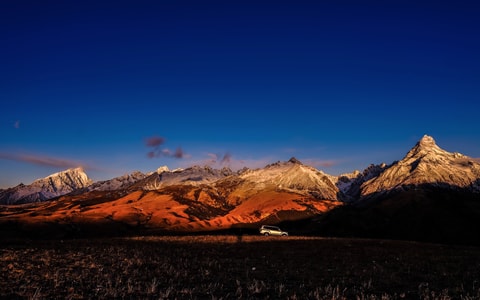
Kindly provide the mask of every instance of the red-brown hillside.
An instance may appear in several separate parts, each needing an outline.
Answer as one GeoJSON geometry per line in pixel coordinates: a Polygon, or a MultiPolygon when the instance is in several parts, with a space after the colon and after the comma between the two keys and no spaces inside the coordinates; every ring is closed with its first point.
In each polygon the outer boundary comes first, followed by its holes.
{"type": "Polygon", "coordinates": [[[276,222],[304,219],[327,211],[342,203],[335,199],[338,190],[328,176],[311,167],[305,166],[296,160],[271,164],[263,169],[249,171],[236,176],[229,176],[212,184],[180,184],[168,185],[155,190],[145,190],[138,187],[116,191],[92,191],[74,195],[66,195],[49,202],[19,206],[4,206],[1,210],[0,220],[4,223],[16,224],[23,229],[27,223],[29,228],[46,226],[58,228],[75,228],[81,231],[82,226],[94,227],[98,225],[99,230],[111,228],[124,230],[189,232],[194,231],[211,231],[227,229],[240,224],[255,224],[263,221],[276,222]]]}

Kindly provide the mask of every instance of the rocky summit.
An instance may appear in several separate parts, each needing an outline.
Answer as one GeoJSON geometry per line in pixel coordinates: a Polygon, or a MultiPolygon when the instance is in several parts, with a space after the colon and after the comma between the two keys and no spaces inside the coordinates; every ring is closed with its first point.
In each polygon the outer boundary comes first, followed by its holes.
{"type": "Polygon", "coordinates": [[[45,201],[86,187],[93,183],[91,179],[87,175],[82,168],[79,167],[56,173],[40,179],[35,180],[32,184],[28,185],[20,184],[15,187],[1,191],[0,192],[0,204],[18,204],[45,201]]]}
{"type": "Polygon", "coordinates": [[[473,159],[459,153],[450,153],[440,148],[432,137],[425,135],[406,155],[403,159],[393,164],[376,177],[364,183],[361,188],[361,193],[363,197],[373,194],[387,192],[397,189],[410,186],[428,185],[469,189],[475,192],[480,192],[480,187],[479,183],[480,175],[480,164],[473,159]]]}

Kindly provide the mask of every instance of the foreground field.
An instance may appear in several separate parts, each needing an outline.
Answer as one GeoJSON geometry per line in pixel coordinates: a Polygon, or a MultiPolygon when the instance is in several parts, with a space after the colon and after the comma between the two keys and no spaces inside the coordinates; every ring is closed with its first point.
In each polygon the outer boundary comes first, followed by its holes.
{"type": "Polygon", "coordinates": [[[144,237],[111,239],[36,241],[26,240],[2,241],[0,247],[0,298],[56,299],[117,298],[166,299],[394,299],[480,299],[480,248],[476,247],[438,245],[407,242],[352,239],[328,239],[295,237],[281,238],[253,236],[186,236],[182,237],[144,237]]]}

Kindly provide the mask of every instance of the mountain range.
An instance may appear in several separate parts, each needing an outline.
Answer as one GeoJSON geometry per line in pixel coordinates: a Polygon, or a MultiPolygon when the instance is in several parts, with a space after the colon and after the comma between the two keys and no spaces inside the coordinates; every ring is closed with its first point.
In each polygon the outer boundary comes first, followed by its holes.
{"type": "Polygon", "coordinates": [[[147,174],[136,172],[105,181],[93,182],[80,167],[57,173],[36,181],[30,185],[21,185],[0,191],[0,231],[13,235],[39,232],[64,236],[79,236],[93,234],[128,234],[212,232],[222,230],[255,230],[259,224],[280,224],[292,233],[410,239],[449,242],[478,242],[480,238],[476,229],[480,227],[480,164],[474,159],[458,153],[451,153],[439,148],[432,137],[425,135],[402,159],[391,164],[371,165],[362,172],[357,171],[339,176],[332,176],[305,164],[294,158],[287,161],[274,163],[259,169],[244,169],[234,172],[227,168],[217,170],[204,165],[170,171],[166,166],[147,174]]]}

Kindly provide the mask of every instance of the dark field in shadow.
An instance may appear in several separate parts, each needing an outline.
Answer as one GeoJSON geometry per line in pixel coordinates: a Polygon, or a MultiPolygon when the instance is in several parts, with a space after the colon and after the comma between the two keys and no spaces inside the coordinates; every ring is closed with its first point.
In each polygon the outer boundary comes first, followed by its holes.
{"type": "Polygon", "coordinates": [[[67,299],[89,298],[200,299],[354,299],[458,299],[480,299],[480,248],[398,241],[355,239],[330,239],[299,237],[287,237],[231,236],[138,237],[134,238],[84,239],[41,241],[43,240],[4,240],[0,247],[0,298],[67,299]]]}

